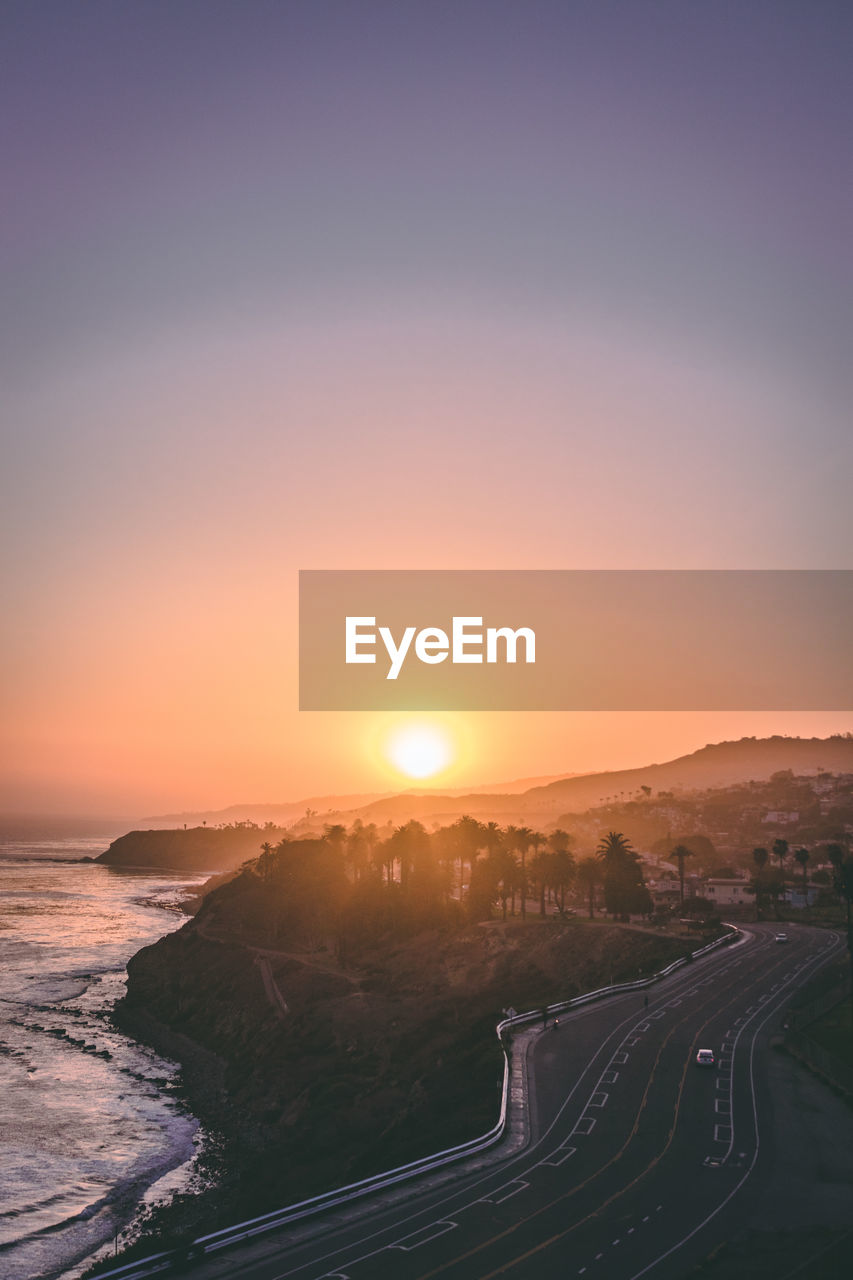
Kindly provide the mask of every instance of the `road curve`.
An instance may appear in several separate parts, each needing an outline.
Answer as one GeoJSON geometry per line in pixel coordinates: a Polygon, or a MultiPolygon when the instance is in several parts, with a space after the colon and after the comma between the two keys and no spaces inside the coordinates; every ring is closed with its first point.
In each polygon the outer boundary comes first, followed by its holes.
{"type": "Polygon", "coordinates": [[[388,1199],[364,1203],[342,1220],[284,1231],[241,1251],[233,1247],[202,1262],[193,1274],[263,1280],[340,1278],[347,1280],[475,1280],[576,1277],[580,1280],[678,1280],[745,1221],[752,1199],[772,1171],[775,1140],[765,1065],[769,1035],[795,992],[842,944],[837,933],[786,925],[790,942],[777,945],[771,925],[750,925],[738,944],[685,967],[644,994],[632,993],[571,1012],[533,1040],[528,1060],[531,1143],[512,1159],[472,1174],[462,1166],[438,1188],[411,1186],[388,1199]],[[694,1066],[699,1047],[714,1048],[719,1064],[713,1071],[694,1066]]]}

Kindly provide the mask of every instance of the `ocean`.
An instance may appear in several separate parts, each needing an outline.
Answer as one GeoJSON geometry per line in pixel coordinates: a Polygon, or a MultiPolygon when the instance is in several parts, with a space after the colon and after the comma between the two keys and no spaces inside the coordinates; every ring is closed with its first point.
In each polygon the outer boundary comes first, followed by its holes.
{"type": "Polygon", "coordinates": [[[117,1031],[109,1024],[108,1012],[123,993],[127,961],[136,951],[183,924],[179,908],[182,891],[207,877],[113,868],[77,861],[105,850],[108,837],[42,841],[0,841],[0,1272],[6,1280],[72,1280],[127,1227],[142,1196],[151,1202],[188,1185],[205,1135],[178,1097],[177,1067],[117,1031]]]}

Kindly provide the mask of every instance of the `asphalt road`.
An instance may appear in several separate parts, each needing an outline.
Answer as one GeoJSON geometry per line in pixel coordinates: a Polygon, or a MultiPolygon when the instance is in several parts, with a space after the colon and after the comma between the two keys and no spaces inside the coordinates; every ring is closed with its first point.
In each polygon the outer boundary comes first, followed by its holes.
{"type": "Polygon", "coordinates": [[[461,1167],[439,1187],[412,1186],[379,1204],[365,1203],[346,1220],[268,1236],[242,1252],[234,1247],[204,1262],[194,1274],[262,1280],[340,1278],[347,1280],[473,1280],[582,1277],[586,1280],[682,1280],[697,1263],[746,1224],[762,1189],[772,1183],[781,1135],[775,1129],[767,1043],[792,995],[842,942],[835,933],[787,925],[789,943],[775,944],[772,925],[755,925],[734,946],[689,965],[648,991],[649,1007],[638,992],[575,1011],[533,1039],[528,1059],[531,1143],[515,1157],[472,1174],[461,1167]],[[717,1069],[699,1069],[694,1062],[698,1047],[716,1051],[717,1069]]]}

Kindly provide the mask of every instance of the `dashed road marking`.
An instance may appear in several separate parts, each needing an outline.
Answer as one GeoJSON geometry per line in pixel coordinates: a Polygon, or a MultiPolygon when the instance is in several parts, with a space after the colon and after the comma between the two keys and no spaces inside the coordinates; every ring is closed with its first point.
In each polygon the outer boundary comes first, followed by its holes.
{"type": "Polygon", "coordinates": [[[548,1157],[539,1162],[540,1166],[558,1167],[567,1161],[576,1151],[576,1147],[559,1148],[548,1157]]]}
{"type": "Polygon", "coordinates": [[[609,1096],[608,1092],[598,1092],[593,1095],[588,1104],[590,1106],[598,1108],[603,1108],[607,1103],[609,1096]]]}
{"type": "Polygon", "coordinates": [[[605,1070],[602,1074],[599,1083],[602,1084],[614,1084],[617,1080],[620,1072],[613,1070],[605,1070]]]}
{"type": "Polygon", "coordinates": [[[610,1061],[610,1066],[619,1065],[623,1065],[628,1062],[629,1053],[622,1051],[624,1052],[618,1052],[614,1054],[610,1061]]]}
{"type": "Polygon", "coordinates": [[[732,1127],[728,1124],[714,1124],[714,1141],[729,1143],[732,1136],[732,1127]]]}
{"type": "Polygon", "coordinates": [[[530,1184],[520,1179],[516,1179],[498,1189],[494,1195],[482,1198],[482,1202],[488,1202],[496,1204],[501,1204],[520,1192],[528,1188],[530,1184]],[[500,1192],[505,1192],[505,1194],[499,1195],[500,1192]]]}
{"type": "Polygon", "coordinates": [[[391,1249],[399,1249],[403,1251],[411,1251],[444,1235],[458,1226],[455,1222],[447,1221],[438,1221],[388,1246],[391,1249]]]}
{"type": "Polygon", "coordinates": [[[596,1122],[595,1118],[587,1116],[583,1116],[578,1121],[571,1135],[588,1136],[594,1127],[596,1122]]]}
{"type": "Polygon", "coordinates": [[[725,1098],[717,1098],[715,1101],[715,1110],[717,1114],[730,1115],[730,1100],[725,1098]]]}

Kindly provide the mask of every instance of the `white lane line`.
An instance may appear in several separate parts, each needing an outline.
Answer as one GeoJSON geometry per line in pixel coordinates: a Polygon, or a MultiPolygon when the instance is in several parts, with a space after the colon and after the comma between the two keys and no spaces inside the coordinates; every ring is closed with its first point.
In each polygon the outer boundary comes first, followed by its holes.
{"type": "MultiPolygon", "coordinates": [[[[760,1140],[755,1075],[755,1054],[758,1035],[780,1006],[778,1001],[770,1011],[765,1011],[764,1016],[756,1026],[750,1043],[748,1062],[748,1075],[751,1094],[753,1129],[755,1136],[755,1147],[749,1165],[737,1183],[717,1206],[690,1231],[668,1249],[632,1276],[629,1280],[640,1280],[667,1258],[671,1256],[690,1240],[721,1212],[737,1194],[752,1174],[759,1156],[760,1148],[760,1140]]],[[[834,943],[826,945],[827,956],[835,951],[840,944],[840,936],[833,934],[834,943]]],[[[732,1149],[731,1144],[724,1160],[728,1159],[732,1149]]]]}
{"type": "Polygon", "coordinates": [[[717,1098],[715,1101],[715,1113],[729,1116],[731,1108],[730,1105],[730,1100],[725,1098],[717,1098]]]}
{"type": "Polygon", "coordinates": [[[399,1249],[403,1251],[411,1251],[444,1235],[458,1226],[455,1222],[447,1221],[439,1221],[388,1246],[389,1249],[399,1249]]]}
{"type": "Polygon", "coordinates": [[[642,1222],[645,1223],[649,1221],[651,1216],[647,1215],[643,1217],[642,1222]]]}
{"type": "Polygon", "coordinates": [[[576,1147],[561,1148],[556,1150],[552,1155],[540,1161],[536,1167],[544,1166],[553,1167],[559,1167],[569,1159],[576,1151],[576,1147]]]}
{"type": "Polygon", "coordinates": [[[640,1032],[647,1032],[650,1028],[650,1022],[646,1021],[638,1025],[637,1030],[640,1032]]]}
{"type": "Polygon", "coordinates": [[[666,1016],[667,1009],[663,1009],[651,1015],[653,1019],[658,1020],[666,1016]]]}
{"type": "Polygon", "coordinates": [[[611,1242],[611,1247],[614,1247],[620,1244],[620,1239],[618,1238],[611,1242]]]}
{"type": "Polygon", "coordinates": [[[603,1072],[599,1082],[601,1084],[614,1084],[617,1080],[620,1072],[613,1070],[607,1070],[603,1072]]]}
{"type": "Polygon", "coordinates": [[[714,1124],[714,1141],[729,1143],[732,1137],[732,1129],[731,1125],[723,1124],[714,1124]]]}
{"type": "Polygon", "coordinates": [[[606,1106],[609,1096],[608,1092],[598,1092],[593,1094],[588,1104],[588,1106],[599,1108],[606,1106]]]}
{"type": "Polygon", "coordinates": [[[483,1202],[490,1202],[496,1204],[501,1204],[529,1187],[529,1183],[521,1179],[516,1179],[497,1189],[493,1195],[488,1197],[483,1197],[483,1202]],[[505,1194],[498,1194],[505,1191],[505,1194]]]}
{"type": "Polygon", "coordinates": [[[668,1007],[672,1008],[676,1008],[680,1006],[683,1002],[682,998],[678,998],[669,1002],[668,1007]]]}
{"type": "Polygon", "coordinates": [[[595,1118],[587,1116],[583,1116],[578,1121],[570,1136],[578,1135],[579,1136],[588,1136],[594,1127],[596,1122],[595,1118]]]}
{"type": "Polygon", "coordinates": [[[721,1092],[728,1092],[731,1088],[731,1077],[729,1076],[720,1075],[717,1079],[716,1084],[717,1090],[721,1092]]]}
{"type": "Polygon", "coordinates": [[[610,1066],[619,1065],[623,1065],[628,1062],[629,1053],[622,1051],[624,1052],[618,1052],[614,1054],[610,1061],[610,1066]]]}

